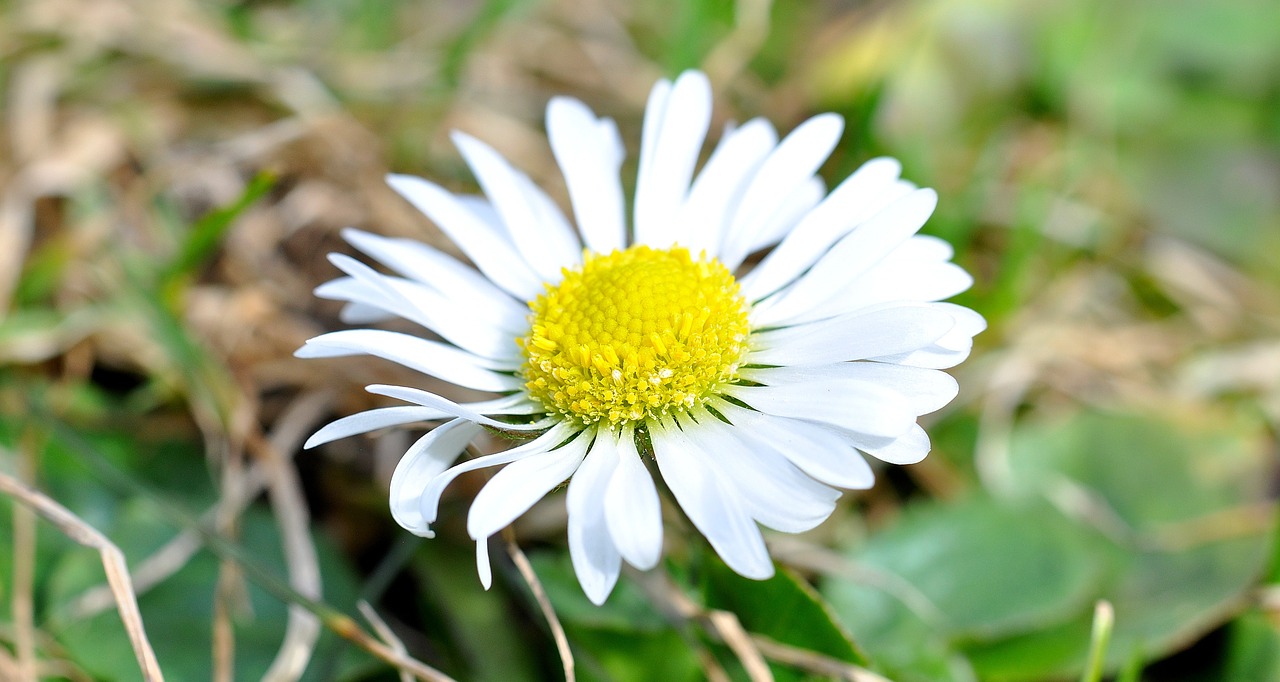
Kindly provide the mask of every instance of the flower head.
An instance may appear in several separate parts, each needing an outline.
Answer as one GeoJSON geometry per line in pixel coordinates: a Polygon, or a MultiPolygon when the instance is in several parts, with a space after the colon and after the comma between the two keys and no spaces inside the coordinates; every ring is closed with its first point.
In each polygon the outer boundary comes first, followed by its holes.
{"type": "Polygon", "coordinates": [[[347,276],[320,286],[318,296],[346,301],[345,320],[360,324],[398,316],[417,323],[441,340],[372,329],[341,330],[310,339],[298,356],[376,355],[461,387],[498,394],[493,399],[462,403],[411,387],[375,385],[366,389],[407,403],[346,416],[318,431],[307,445],[412,422],[443,422],[412,445],[391,479],[391,514],[407,530],[429,537],[444,487],[464,472],[505,464],[479,492],[467,517],[482,580],[489,586],[488,539],[567,479],[569,548],[581,585],[596,604],[608,597],[624,561],[644,570],[657,564],[662,551],[663,522],[650,459],[680,507],[730,567],[745,576],[764,579],[774,572],[759,526],[792,533],[811,529],[831,515],[842,488],[867,488],[874,479],[864,454],[894,464],[916,463],[931,447],[916,418],[945,406],[958,387],[943,370],[963,361],[985,322],[970,309],[939,302],[966,289],[972,282],[942,240],[916,234],[933,210],[937,195],[900,179],[897,161],[872,159],[828,194],[816,171],[838,142],[843,122],[833,114],[812,117],[783,139],[761,118],[727,130],[701,171],[694,170],[710,121],[711,91],[704,74],[689,72],[654,86],[646,111],[631,228],[618,173],[624,153],[615,126],[573,99],[553,98],[546,114],[551,148],[566,178],[577,231],[545,193],[486,144],[458,132],[453,139],[484,190],[484,197],[458,196],[420,177],[392,175],[389,184],[442,228],[474,264],[475,269],[423,243],[346,230],[347,241],[397,274],[388,276],[342,254],[330,258],[347,276]],[[455,464],[462,450],[487,427],[528,436],[514,448],[455,464]],[[743,265],[750,254],[771,248],[756,265],[743,265]]]}

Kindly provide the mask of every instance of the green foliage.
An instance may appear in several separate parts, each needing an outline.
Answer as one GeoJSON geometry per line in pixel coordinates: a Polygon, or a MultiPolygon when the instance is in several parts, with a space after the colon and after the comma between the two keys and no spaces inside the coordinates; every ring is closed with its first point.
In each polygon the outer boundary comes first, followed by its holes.
{"type": "Polygon", "coordinates": [[[447,644],[448,672],[458,679],[497,679],[517,681],[539,679],[537,672],[544,656],[539,651],[549,651],[549,646],[525,636],[524,623],[513,615],[511,602],[500,588],[488,591],[483,590],[476,575],[474,546],[469,543],[459,545],[440,542],[424,542],[416,554],[410,568],[425,584],[419,612],[449,614],[447,620],[436,625],[442,630],[436,635],[447,644]]]}
{"type": "Polygon", "coordinates": [[[1228,640],[1227,650],[1221,680],[1267,680],[1280,679],[1280,634],[1277,630],[1272,616],[1257,610],[1252,610],[1243,614],[1232,623],[1227,632],[1228,640]]]}
{"type": "MultiPolygon", "coordinates": [[[[215,594],[219,582],[220,560],[212,553],[204,550],[191,559],[181,570],[139,598],[139,606],[167,678],[178,680],[205,680],[212,668],[211,649],[215,594]]],[[[235,651],[235,677],[248,679],[261,677],[275,657],[285,630],[287,605],[243,577],[230,589],[243,590],[243,598],[232,601],[240,606],[231,616],[238,644],[235,651]]],[[[50,628],[70,656],[97,679],[129,680],[137,677],[137,664],[114,609],[108,609],[90,618],[50,628]]],[[[156,545],[174,534],[172,524],[157,516],[155,508],[146,501],[130,500],[115,516],[115,522],[107,529],[126,553],[144,556],[157,549],[156,545]]],[[[52,564],[46,598],[55,609],[102,580],[102,566],[96,554],[87,551],[69,552],[52,564]]],[[[285,567],[273,518],[260,510],[244,515],[239,543],[245,552],[283,576],[285,567]]],[[[327,600],[354,612],[354,580],[339,556],[318,537],[327,600]]]]}
{"type": "Polygon", "coordinates": [[[843,662],[866,665],[867,661],[857,650],[848,634],[835,618],[830,608],[804,580],[790,570],[780,567],[772,578],[764,581],[754,581],[737,575],[717,557],[707,552],[704,563],[705,600],[708,607],[732,612],[749,632],[768,637],[780,643],[822,654],[843,662]]]}
{"type": "MultiPolygon", "coordinates": [[[[173,295],[180,291],[184,280],[192,277],[198,268],[206,264],[213,256],[225,235],[235,222],[245,211],[269,192],[277,180],[269,174],[262,173],[252,179],[239,197],[233,203],[215,210],[195,222],[190,228],[182,242],[178,253],[160,275],[162,281],[158,286],[168,294],[173,295]]],[[[176,300],[170,300],[170,304],[177,304],[176,300]]]]}
{"type": "Polygon", "coordinates": [[[1237,611],[1268,560],[1275,520],[1235,517],[1263,497],[1262,485],[1253,474],[1265,459],[1256,422],[1206,414],[1175,420],[1160,415],[1087,413],[1053,423],[1031,423],[1017,431],[1009,456],[1013,476],[1010,497],[975,495],[966,501],[914,506],[900,520],[848,554],[867,579],[829,581],[824,593],[873,660],[898,680],[964,679],[960,670],[971,666],[983,680],[1035,680],[1077,675],[1085,661],[1094,601],[1107,598],[1117,613],[1106,666],[1114,672],[1135,654],[1152,661],[1224,622],[1237,611]]]}
{"type": "MultiPolygon", "coordinates": [[[[242,596],[231,601],[241,607],[230,615],[236,641],[233,672],[237,678],[256,678],[265,672],[280,648],[289,605],[253,580],[256,571],[264,571],[282,581],[288,575],[276,521],[263,509],[251,508],[239,518],[236,539],[223,538],[235,556],[200,548],[161,583],[139,594],[139,609],[167,679],[206,680],[211,669],[215,592],[221,584],[242,596]],[[219,578],[227,570],[230,583],[219,578]]],[[[44,488],[75,514],[98,529],[130,557],[149,557],[182,531],[198,530],[192,511],[214,504],[215,496],[208,477],[192,476],[193,465],[201,460],[198,445],[177,441],[149,442],[125,431],[81,431],[75,442],[62,441],[55,426],[41,455],[44,488]],[[113,472],[103,486],[84,484],[91,473],[113,472]],[[163,499],[151,492],[151,488],[184,492],[181,498],[163,499]]],[[[82,616],[79,601],[88,589],[105,585],[102,560],[97,552],[72,543],[44,525],[37,526],[35,602],[40,606],[34,618],[57,642],[63,655],[96,680],[136,680],[138,665],[114,605],[82,616]]],[[[317,549],[325,603],[354,614],[358,581],[345,558],[320,534],[311,537],[317,549]]],[[[346,675],[369,667],[371,658],[329,638],[321,641],[320,653],[333,652],[346,675]]],[[[0,546],[14,546],[9,506],[0,507],[0,546]]],[[[11,442],[18,426],[0,419],[0,444],[11,442]]],[[[12,575],[12,557],[0,551],[0,575],[12,575]]],[[[324,679],[316,669],[303,679],[324,679]]]]}

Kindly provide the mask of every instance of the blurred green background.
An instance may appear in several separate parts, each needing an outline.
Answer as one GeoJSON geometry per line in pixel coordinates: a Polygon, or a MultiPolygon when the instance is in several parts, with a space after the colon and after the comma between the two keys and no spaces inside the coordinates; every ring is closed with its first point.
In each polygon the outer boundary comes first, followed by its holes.
{"type": "MultiPolygon", "coordinates": [[[[716,125],[763,114],[784,131],[823,110],[846,116],[845,140],[822,172],[831,186],[874,155],[901,158],[907,179],[939,189],[940,207],[924,231],[949,239],[978,284],[959,299],[991,322],[959,376],[961,398],[926,421],[936,449],[921,465],[882,470],[874,490],[847,496],[833,519],[806,536],[767,536],[784,572],[762,584],[735,577],[672,515],[666,564],[649,574],[627,574],[603,609],[587,604],[566,561],[562,492],[522,518],[515,530],[567,634],[580,680],[1011,680],[1082,679],[1097,600],[1115,608],[1104,670],[1119,680],[1280,680],[1280,591],[1275,543],[1280,411],[1280,2],[1257,0],[783,2],[568,0],[8,0],[0,14],[0,471],[57,501],[119,546],[127,559],[148,633],[167,679],[396,680],[395,647],[458,680],[538,680],[564,677],[547,621],[512,557],[495,551],[496,587],[481,591],[462,519],[481,477],[463,479],[445,498],[440,537],[425,542],[396,529],[386,510],[386,480],[412,434],[350,439],[303,453],[300,442],[324,421],[376,405],[362,385],[420,381],[378,361],[302,362],[290,355],[306,338],[339,326],[335,308],[309,292],[336,273],[325,260],[346,225],[445,244],[437,231],[381,184],[387,170],[425,175],[462,191],[475,186],[446,134],[460,128],[489,142],[563,201],[566,196],[542,131],[542,109],[550,96],[570,93],[617,120],[635,165],[643,103],[654,79],[705,68],[716,89],[716,125]]],[[[0,679],[134,680],[140,675],[97,556],[7,494],[0,502],[0,679]]]]}

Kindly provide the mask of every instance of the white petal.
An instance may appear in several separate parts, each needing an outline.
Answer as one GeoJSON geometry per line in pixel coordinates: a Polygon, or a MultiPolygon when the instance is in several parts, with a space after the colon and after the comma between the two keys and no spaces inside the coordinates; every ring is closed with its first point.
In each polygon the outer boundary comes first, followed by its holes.
{"type": "Polygon", "coordinates": [[[431,287],[437,291],[444,292],[467,307],[475,318],[517,335],[527,331],[527,305],[513,298],[478,272],[450,256],[416,240],[388,238],[347,227],[342,232],[343,238],[358,249],[407,278],[431,287]]]}
{"type": "Polygon", "coordinates": [[[813,365],[863,359],[912,351],[932,344],[949,332],[955,325],[955,318],[946,312],[922,305],[894,307],[845,315],[820,321],[756,333],[752,337],[752,343],[758,348],[747,355],[747,362],[768,365],[813,365]]]}
{"type": "Polygon", "coordinates": [[[841,239],[800,278],[777,294],[757,304],[753,312],[753,320],[762,325],[770,325],[800,318],[818,304],[844,291],[845,287],[918,231],[936,206],[937,195],[931,189],[915,191],[894,203],[841,239]]]}
{"type": "Polygon", "coordinates": [[[515,250],[543,281],[553,281],[559,278],[561,267],[577,262],[581,246],[553,205],[550,210],[536,197],[541,191],[522,173],[514,168],[497,152],[488,145],[460,131],[455,131],[451,138],[472,170],[514,243],[515,250]]]}
{"type": "Polygon", "coordinates": [[[437,517],[440,497],[446,487],[461,474],[483,468],[506,464],[531,456],[546,452],[560,444],[575,433],[573,427],[563,424],[559,424],[531,441],[505,451],[480,457],[455,465],[430,480],[419,499],[420,511],[424,523],[429,524],[434,522],[437,517]]]}
{"type": "Polygon", "coordinates": [[[759,300],[792,281],[808,268],[840,238],[895,200],[909,193],[913,187],[897,180],[902,166],[894,159],[880,158],[867,162],[833,190],[753,271],[742,278],[743,293],[750,300],[759,300]]]}
{"type": "MultiPolygon", "coordinates": [[[[376,324],[393,320],[398,316],[388,312],[381,308],[355,302],[351,302],[344,306],[339,314],[339,318],[344,324],[353,325],[367,325],[376,324]]],[[[335,298],[339,300],[350,300],[343,297],[327,296],[320,291],[326,286],[322,285],[315,290],[315,295],[322,298],[335,298]]]]}
{"type": "Polygon", "coordinates": [[[411,446],[398,463],[391,478],[389,500],[391,515],[402,527],[417,535],[428,537],[435,536],[420,512],[420,499],[429,481],[452,465],[467,445],[483,431],[480,426],[458,419],[439,426],[422,437],[411,446]]]}
{"type": "Polygon", "coordinates": [[[748,513],[741,499],[727,488],[715,471],[708,464],[708,459],[719,454],[704,452],[688,439],[672,421],[662,425],[650,422],[650,433],[658,466],[664,480],[685,513],[729,567],[745,577],[762,580],[773,575],[774,569],[759,529],[748,513]]]}
{"type": "Polygon", "coordinates": [[[760,167],[745,192],[719,253],[720,260],[731,271],[737,268],[764,231],[765,225],[782,207],[793,193],[812,176],[838,143],[843,127],[842,118],[835,114],[821,114],[806,121],[784,138],[760,167]]]}
{"type": "Polygon", "coordinates": [[[326,425],[317,431],[304,443],[303,448],[308,449],[339,439],[388,427],[417,422],[444,419],[451,415],[439,410],[417,406],[398,406],[364,411],[338,419],[326,425]]]}
{"type": "MultiPolygon", "coordinates": [[[[414,405],[372,409],[343,417],[321,428],[305,442],[304,450],[335,440],[388,427],[417,422],[441,420],[453,416],[452,412],[414,405]]],[[[494,399],[460,404],[465,408],[487,415],[523,415],[542,414],[543,407],[521,394],[514,394],[494,399]]]]}
{"type": "Polygon", "coordinates": [[[799,223],[822,199],[826,190],[825,182],[819,177],[810,177],[795,190],[769,220],[765,222],[755,241],[747,251],[751,253],[775,245],[799,223]]]}
{"type": "Polygon", "coordinates": [[[740,498],[753,518],[761,524],[779,531],[794,533],[810,530],[830,516],[840,495],[839,491],[822,484],[803,473],[767,443],[704,412],[699,423],[685,423],[684,434],[703,451],[709,454],[708,463],[740,498]]]}
{"type": "Polygon", "coordinates": [[[608,119],[597,119],[585,105],[574,99],[556,96],[547,105],[547,130],[553,153],[562,171],[578,225],[587,248],[597,253],[606,254],[626,247],[625,203],[619,176],[624,150],[615,125],[608,119]]]}
{"type": "Polygon", "coordinates": [[[949,303],[931,303],[930,307],[950,313],[956,321],[955,327],[947,334],[932,345],[907,353],[871,358],[883,362],[935,369],[945,369],[957,365],[969,356],[973,343],[973,336],[986,329],[986,323],[981,315],[967,308],[949,303]]]}
{"type": "Polygon", "coordinates": [[[777,144],[777,135],[772,125],[766,120],[757,118],[734,130],[726,131],[717,147],[693,183],[687,200],[675,220],[677,226],[675,240],[695,254],[705,251],[709,254],[719,253],[723,238],[733,214],[731,207],[736,205],[755,171],[777,144]]]}
{"type": "Polygon", "coordinates": [[[566,502],[568,514],[568,539],[571,558],[580,583],[589,599],[597,605],[602,604],[616,583],[621,568],[621,556],[612,539],[606,520],[607,487],[617,467],[616,447],[601,447],[602,442],[611,440],[610,434],[602,432],[597,437],[594,445],[569,483],[566,502]]]}
{"type": "Polygon", "coordinates": [[[963,349],[971,346],[973,337],[985,330],[987,326],[986,322],[982,315],[971,309],[955,304],[942,302],[931,304],[934,308],[946,311],[956,319],[956,325],[951,332],[937,341],[937,345],[947,348],[963,349]]]}
{"type": "Polygon", "coordinates": [[[543,453],[527,456],[508,465],[496,474],[480,491],[472,504],[468,518],[467,531],[474,538],[485,537],[496,533],[511,523],[554,488],[569,478],[583,460],[590,438],[582,433],[576,438],[560,447],[543,453]]]}
{"type": "Polygon", "coordinates": [[[874,474],[865,460],[844,438],[822,426],[797,420],[773,416],[742,408],[727,402],[720,401],[714,406],[737,427],[759,440],[767,443],[812,477],[830,485],[851,489],[868,489],[874,484],[874,474]]]}
{"type": "Polygon", "coordinates": [[[856,391],[851,391],[847,382],[833,381],[813,381],[775,386],[730,386],[723,392],[741,400],[756,410],[769,414],[825,424],[847,431],[885,437],[896,437],[904,433],[914,424],[915,416],[905,398],[891,389],[875,385],[860,385],[856,391]]]}
{"type": "Polygon", "coordinates": [[[816,381],[835,381],[846,382],[850,391],[860,390],[867,384],[879,385],[893,390],[907,399],[911,412],[916,415],[928,414],[942,408],[957,396],[959,386],[952,376],[937,370],[874,362],[849,362],[801,367],[749,368],[742,370],[742,378],[768,385],[816,381]]]}
{"type": "Polygon", "coordinates": [[[848,439],[860,450],[887,463],[898,465],[914,464],[924,459],[930,451],[931,446],[929,437],[923,428],[914,424],[906,433],[890,441],[884,441],[880,439],[852,436],[848,439]]]}
{"type": "MultiPolygon", "coordinates": [[[[520,424],[502,422],[489,418],[476,409],[486,403],[459,404],[433,393],[409,387],[385,385],[371,385],[366,387],[366,391],[379,395],[383,395],[439,410],[446,413],[450,416],[464,418],[474,422],[505,431],[535,431],[548,428],[555,421],[547,419],[532,423],[520,424]]],[[[517,414],[515,411],[508,414],[517,414]]]]}
{"type": "Polygon", "coordinates": [[[492,587],[492,570],[489,552],[489,537],[477,539],[476,543],[477,547],[476,558],[478,577],[483,587],[486,591],[492,587]]]}
{"type": "Polygon", "coordinates": [[[625,429],[617,440],[603,432],[596,445],[612,449],[618,464],[608,482],[607,493],[604,499],[604,511],[609,531],[619,552],[632,565],[643,570],[654,568],[661,557],[663,531],[660,502],[655,485],[636,448],[634,441],[634,429],[625,429]]]}
{"type": "Polygon", "coordinates": [[[330,261],[352,277],[332,281],[317,288],[315,294],[320,297],[355,301],[379,307],[434,331],[451,343],[482,357],[505,360],[490,368],[515,369],[522,363],[522,356],[513,336],[506,331],[479,320],[470,312],[480,301],[458,300],[457,294],[447,296],[431,287],[404,279],[382,275],[356,260],[341,254],[330,254],[330,261]]]}
{"type": "Polygon", "coordinates": [[[646,111],[635,196],[635,242],[662,248],[669,247],[674,241],[674,220],[689,191],[690,182],[711,118],[711,86],[705,75],[695,71],[686,71],[669,87],[662,82],[655,86],[646,111]]]}
{"type": "Polygon", "coordinates": [[[502,365],[442,343],[401,333],[381,330],[359,329],[331,332],[309,340],[294,355],[300,358],[338,357],[363,354],[379,357],[457,385],[484,391],[502,392],[520,389],[524,382],[517,377],[492,371],[503,369],[502,365]]]}
{"type": "Polygon", "coordinates": [[[509,293],[522,300],[531,300],[543,291],[542,281],[515,249],[508,235],[500,232],[491,225],[477,216],[457,197],[435,184],[417,177],[393,174],[387,177],[388,184],[439,226],[462,250],[490,280],[509,293]]]}
{"type": "Polygon", "coordinates": [[[971,346],[960,349],[946,349],[935,344],[911,352],[873,358],[874,361],[916,367],[932,369],[948,369],[958,365],[968,358],[971,352],[971,346]]]}
{"type": "Polygon", "coordinates": [[[660,79],[652,87],[647,100],[644,114],[639,159],[643,165],[645,158],[652,158],[656,157],[660,134],[672,88],[672,82],[666,79],[660,79]]]}
{"type": "MultiPolygon", "coordinates": [[[[540,225],[539,229],[541,238],[555,240],[553,247],[561,268],[581,265],[583,245],[576,232],[554,200],[541,188],[526,177],[524,189],[528,200],[533,207],[535,215],[540,225]]],[[[562,276],[562,272],[558,268],[552,277],[548,278],[547,282],[558,282],[562,276]]]]}
{"type": "Polygon", "coordinates": [[[974,280],[964,269],[953,263],[933,263],[907,262],[891,256],[850,284],[840,296],[830,298],[810,309],[802,318],[811,319],[843,314],[869,307],[895,302],[930,302],[949,298],[970,288],[974,280]]]}
{"type": "Polygon", "coordinates": [[[900,257],[907,261],[916,262],[945,262],[950,260],[955,256],[954,248],[946,241],[935,236],[918,234],[905,241],[891,256],[900,257]]]}

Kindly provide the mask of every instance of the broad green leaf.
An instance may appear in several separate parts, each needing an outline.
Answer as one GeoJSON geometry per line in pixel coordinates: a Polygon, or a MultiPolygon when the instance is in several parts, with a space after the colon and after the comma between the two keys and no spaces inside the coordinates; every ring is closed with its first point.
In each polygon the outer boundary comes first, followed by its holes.
{"type": "Polygon", "coordinates": [[[849,635],[817,592],[802,579],[786,568],[780,566],[772,578],[762,581],[751,580],[738,575],[711,552],[704,552],[704,593],[707,607],[733,612],[747,631],[765,636],[780,643],[813,651],[838,660],[865,666],[867,661],[857,650],[849,635]]]}
{"type": "MultiPolygon", "coordinates": [[[[1098,596],[1111,600],[1116,612],[1116,622],[1107,656],[1107,670],[1116,671],[1135,653],[1148,660],[1161,658],[1224,622],[1243,605],[1245,590],[1257,576],[1259,555],[1267,551],[1266,545],[1253,537],[1212,544],[1180,552],[1145,552],[1132,556],[1116,577],[1098,596]]],[[[984,679],[1003,681],[1032,681],[1054,676],[1072,676],[1083,666],[1089,635],[1089,615],[1082,613],[1072,623],[996,642],[970,644],[965,651],[984,679]]]]}
{"type": "Polygon", "coordinates": [[[954,644],[968,640],[988,640],[1055,625],[1088,608],[1107,571],[1105,544],[1096,534],[1075,524],[1045,504],[1029,502],[1009,506],[980,496],[960,503],[919,505],[909,510],[901,520],[847,555],[866,576],[865,580],[830,579],[823,590],[837,614],[874,661],[897,679],[941,680],[962,679],[963,664],[954,657],[954,644]]]}
{"type": "MultiPolygon", "coordinates": [[[[915,507],[894,527],[877,536],[849,556],[858,565],[892,574],[935,608],[939,617],[938,626],[946,635],[977,639],[990,639],[1064,620],[1087,604],[1104,576],[1105,562],[1098,551],[1104,547],[1096,535],[1080,527],[1046,505],[1033,503],[1005,505],[981,497],[958,503],[915,507]]],[[[832,581],[828,591],[837,605],[848,589],[863,590],[868,588],[845,581],[832,581]]],[[[858,611],[839,610],[856,620],[858,611]]]]}
{"type": "Polygon", "coordinates": [[[578,678],[584,682],[647,682],[651,680],[678,682],[694,682],[704,679],[704,674],[688,642],[675,630],[670,628],[653,631],[626,631],[575,626],[571,628],[570,640],[574,650],[578,669],[578,678]]]}
{"type": "Polygon", "coordinates": [[[1280,680],[1280,627],[1270,615],[1257,610],[1253,610],[1239,616],[1227,629],[1227,650],[1221,680],[1280,680]]]}
{"type": "MultiPolygon", "coordinates": [[[[1265,481],[1256,474],[1266,467],[1267,457],[1260,424],[1236,415],[1202,411],[1194,414],[1155,415],[1086,413],[1050,424],[1028,424],[1017,430],[1010,456],[1015,483],[1026,493],[1059,494],[1069,490],[1075,515],[1096,520],[1113,536],[1111,553],[1118,558],[1112,574],[1095,597],[1109,599],[1115,607],[1116,623],[1107,664],[1114,671],[1137,651],[1150,661],[1168,654],[1221,624],[1242,606],[1247,591],[1257,581],[1269,559],[1275,519],[1271,514],[1251,515],[1246,512],[1265,495],[1265,481]]],[[[1080,612],[1073,622],[999,642],[974,643],[968,647],[972,662],[984,676],[1002,680],[1033,680],[1046,675],[1070,675],[1081,666],[1088,634],[1088,613],[1080,612]]]]}
{"type": "Polygon", "coordinates": [[[1173,412],[1167,415],[1088,412],[1046,423],[1028,423],[1016,430],[1009,457],[1015,485],[1023,492],[1053,497],[1073,485],[1104,508],[1077,508],[1080,515],[1109,514],[1136,532],[1172,532],[1178,529],[1168,524],[1194,521],[1208,514],[1263,500],[1266,481],[1257,475],[1267,463],[1263,429],[1257,420],[1234,414],[1200,409],[1195,412],[1173,412]]]}
{"type": "Polygon", "coordinates": [[[655,609],[646,595],[631,582],[622,577],[604,604],[597,606],[588,600],[582,590],[567,554],[538,553],[532,556],[531,560],[548,596],[562,621],[591,628],[602,629],[658,631],[669,627],[667,620],[655,609]]]}

